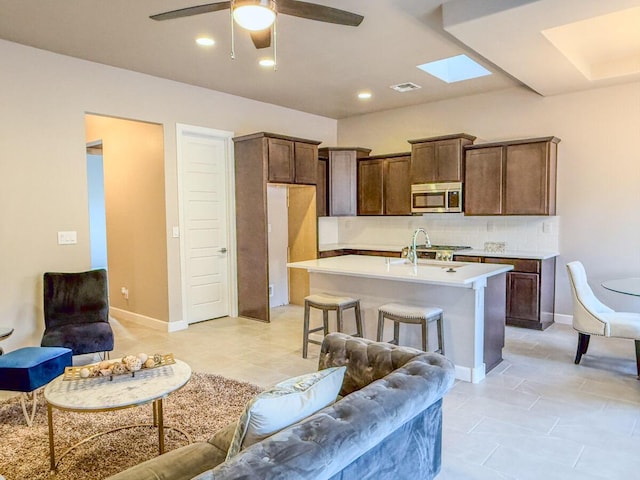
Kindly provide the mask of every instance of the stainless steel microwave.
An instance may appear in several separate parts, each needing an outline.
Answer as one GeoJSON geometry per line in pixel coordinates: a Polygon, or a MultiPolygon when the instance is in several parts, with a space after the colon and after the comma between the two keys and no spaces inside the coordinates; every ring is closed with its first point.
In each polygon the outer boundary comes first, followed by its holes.
{"type": "Polygon", "coordinates": [[[411,212],[415,214],[428,213],[439,213],[462,212],[462,182],[450,182],[448,183],[437,183],[417,184],[411,185],[411,212]]]}

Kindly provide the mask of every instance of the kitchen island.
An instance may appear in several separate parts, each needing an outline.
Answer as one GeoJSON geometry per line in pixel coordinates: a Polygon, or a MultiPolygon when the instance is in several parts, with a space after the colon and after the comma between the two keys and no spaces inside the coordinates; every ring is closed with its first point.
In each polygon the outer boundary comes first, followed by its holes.
{"type": "MultiPolygon", "coordinates": [[[[444,309],[444,334],[445,354],[456,365],[456,378],[475,383],[482,381],[486,373],[501,362],[504,343],[505,317],[505,284],[506,272],[513,269],[513,265],[422,260],[415,266],[404,259],[355,255],[343,256],[289,263],[287,267],[305,269],[309,272],[311,293],[326,293],[351,296],[360,299],[363,314],[364,336],[375,340],[377,323],[377,307],[388,302],[438,306],[444,309]]],[[[400,344],[420,348],[420,325],[401,324],[400,344]]],[[[386,322],[385,327],[385,339],[391,338],[392,322],[386,322]]],[[[321,325],[320,314],[311,318],[317,325],[321,325]]],[[[435,340],[435,335],[430,333],[430,340],[435,340]]],[[[344,324],[350,325],[348,316],[344,324]]]]}

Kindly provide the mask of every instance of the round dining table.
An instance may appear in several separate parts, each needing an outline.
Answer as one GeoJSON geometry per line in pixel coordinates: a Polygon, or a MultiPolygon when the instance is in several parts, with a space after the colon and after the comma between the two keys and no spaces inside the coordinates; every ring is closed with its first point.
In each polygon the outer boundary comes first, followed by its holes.
{"type": "Polygon", "coordinates": [[[640,296],[640,277],[634,277],[630,278],[626,278],[609,280],[602,283],[601,285],[606,289],[619,293],[636,296],[640,296]]]}

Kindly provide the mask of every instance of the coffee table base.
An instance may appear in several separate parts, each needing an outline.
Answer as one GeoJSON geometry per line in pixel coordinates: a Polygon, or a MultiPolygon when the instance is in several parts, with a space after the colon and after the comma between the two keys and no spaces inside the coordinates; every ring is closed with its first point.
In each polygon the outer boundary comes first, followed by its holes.
{"type": "Polygon", "coordinates": [[[192,439],[190,435],[180,428],[169,426],[165,426],[163,420],[163,403],[161,398],[153,402],[153,423],[144,423],[132,424],[118,427],[97,433],[84,438],[68,448],[61,454],[57,460],[55,454],[53,420],[53,407],[47,403],[48,424],[50,455],[50,468],[51,472],[55,472],[58,466],[65,456],[81,445],[101,436],[121,430],[139,427],[150,427],[157,428],[158,434],[158,439],[159,455],[163,454],[165,450],[165,430],[173,430],[184,436],[188,444],[192,443],[192,439]]]}

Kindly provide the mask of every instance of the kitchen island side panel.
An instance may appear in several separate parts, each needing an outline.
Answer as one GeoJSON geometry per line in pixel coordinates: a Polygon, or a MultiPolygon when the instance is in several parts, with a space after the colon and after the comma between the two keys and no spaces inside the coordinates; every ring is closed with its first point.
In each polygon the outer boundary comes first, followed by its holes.
{"type": "MultiPolygon", "coordinates": [[[[328,293],[336,295],[346,295],[360,299],[362,311],[365,337],[376,341],[377,329],[377,307],[390,302],[438,306],[444,309],[443,321],[445,356],[453,361],[456,366],[456,377],[464,381],[479,382],[485,377],[485,357],[495,365],[502,357],[502,346],[504,342],[504,299],[505,273],[489,278],[489,298],[485,299],[485,282],[481,281],[467,286],[447,286],[361,277],[327,273],[310,272],[310,293],[328,293]],[[490,323],[489,332],[485,334],[485,319],[490,323]],[[502,285],[502,297],[497,293],[502,285]],[[493,305],[496,301],[502,305],[493,305]]],[[[421,325],[400,324],[400,344],[421,349],[421,325]]],[[[344,322],[346,334],[356,330],[352,312],[346,312],[344,322]]],[[[429,327],[429,350],[436,350],[436,326],[433,322],[429,327]]],[[[383,340],[393,338],[393,322],[386,320],[383,340]]],[[[312,311],[312,327],[321,325],[321,313],[312,311]]],[[[330,316],[330,329],[335,330],[334,316],[330,316]]]]}

